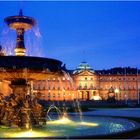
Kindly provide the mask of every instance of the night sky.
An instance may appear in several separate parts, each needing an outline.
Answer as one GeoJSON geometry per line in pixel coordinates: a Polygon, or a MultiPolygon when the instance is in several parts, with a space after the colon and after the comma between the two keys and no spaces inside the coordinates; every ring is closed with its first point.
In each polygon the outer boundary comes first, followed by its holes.
{"type": "Polygon", "coordinates": [[[26,48],[35,55],[40,56],[58,59],[66,63],[67,69],[75,69],[80,62],[85,61],[89,63],[92,68],[96,70],[101,69],[108,69],[114,67],[122,67],[127,66],[140,68],[140,1],[134,2],[121,2],[112,2],[114,1],[106,2],[97,2],[93,1],[87,2],[86,1],[78,2],[72,1],[68,2],[64,1],[58,2],[51,1],[51,2],[46,1],[42,2],[38,1],[39,2],[0,2],[0,41],[2,45],[6,48],[13,48],[15,45],[15,32],[8,29],[5,24],[3,20],[5,17],[18,14],[20,8],[22,8],[24,15],[33,17],[37,20],[38,26],[34,28],[34,32],[29,30],[25,35],[25,40],[26,48]]]}

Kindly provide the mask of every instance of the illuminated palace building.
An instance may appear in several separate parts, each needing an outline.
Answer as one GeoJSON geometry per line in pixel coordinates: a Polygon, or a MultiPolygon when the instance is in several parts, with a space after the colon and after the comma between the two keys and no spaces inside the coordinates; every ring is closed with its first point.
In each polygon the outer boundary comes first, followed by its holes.
{"type": "MultiPolygon", "coordinates": [[[[44,100],[57,101],[69,101],[76,100],[76,99],[85,101],[88,100],[106,100],[110,99],[121,100],[137,100],[139,99],[140,89],[140,79],[139,70],[135,68],[115,68],[107,70],[93,70],[86,62],[82,62],[75,70],[68,70],[68,74],[63,74],[67,76],[65,76],[60,78],[47,79],[44,81],[34,81],[32,86],[33,92],[37,92],[40,93],[40,98],[44,100]]],[[[8,85],[6,81],[5,82],[1,82],[1,92],[7,94],[10,92],[7,85],[8,85]]]]}
{"type": "Polygon", "coordinates": [[[57,79],[46,79],[46,81],[39,81],[34,83],[34,91],[37,91],[43,94],[42,98],[46,100],[73,100],[77,99],[82,100],[106,100],[113,97],[117,100],[126,100],[130,99],[133,100],[137,100],[139,97],[140,77],[140,75],[138,75],[138,71],[137,69],[129,68],[116,68],[108,70],[106,70],[94,71],[86,62],[82,62],[77,68],[77,69],[72,71],[68,71],[68,72],[70,76],[71,77],[67,76],[57,79]]]}
{"type": "Polygon", "coordinates": [[[63,77],[60,79],[48,79],[44,82],[40,81],[34,83],[34,90],[38,91],[39,92],[43,94],[42,98],[46,99],[47,100],[76,100],[74,99],[83,100],[106,100],[110,98],[114,98],[117,100],[137,100],[139,97],[140,77],[140,75],[138,75],[139,70],[132,68],[115,68],[108,70],[99,70],[97,71],[92,69],[86,62],[82,62],[77,68],[76,70],[70,71],[69,72],[70,77],[68,76],[63,77]]]}

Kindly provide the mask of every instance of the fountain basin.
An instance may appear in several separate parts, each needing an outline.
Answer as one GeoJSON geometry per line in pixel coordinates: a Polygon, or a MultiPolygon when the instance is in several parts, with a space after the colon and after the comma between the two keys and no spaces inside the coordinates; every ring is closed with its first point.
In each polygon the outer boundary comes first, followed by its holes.
{"type": "Polygon", "coordinates": [[[49,76],[55,77],[53,76],[60,74],[62,69],[62,63],[61,61],[49,58],[36,57],[26,56],[0,56],[0,77],[3,79],[7,80],[18,79],[16,78],[22,79],[26,77],[28,77],[28,79],[42,80],[46,79],[46,74],[49,78],[49,76]],[[25,71],[25,69],[27,70],[29,71],[25,71]]]}
{"type": "Polygon", "coordinates": [[[91,117],[87,116],[83,117],[82,123],[79,118],[80,117],[75,116],[71,116],[69,120],[68,118],[63,118],[59,120],[49,121],[47,122],[46,126],[44,126],[41,128],[34,128],[31,130],[25,131],[18,128],[0,128],[0,138],[26,138],[30,137],[35,138],[86,138],[103,137],[109,135],[113,136],[114,135],[118,135],[121,133],[125,133],[133,131],[140,128],[140,124],[134,121],[122,118],[104,117],[91,117]]]}

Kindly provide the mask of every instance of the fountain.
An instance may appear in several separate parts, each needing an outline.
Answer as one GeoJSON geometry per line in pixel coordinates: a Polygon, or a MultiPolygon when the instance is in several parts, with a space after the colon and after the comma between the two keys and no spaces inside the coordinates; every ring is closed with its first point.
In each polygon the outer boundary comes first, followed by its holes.
{"type": "Polygon", "coordinates": [[[63,72],[66,76],[65,69],[62,65],[62,62],[54,59],[37,57],[32,57],[26,56],[26,48],[24,44],[24,32],[32,28],[36,23],[34,19],[23,15],[22,11],[21,9],[19,15],[5,18],[5,21],[8,26],[16,31],[17,35],[17,40],[15,50],[15,56],[6,56],[2,53],[0,56],[0,74],[1,80],[5,80],[10,81],[9,85],[12,89],[12,93],[7,99],[1,92],[0,97],[0,138],[26,138],[30,137],[37,138],[81,138],[89,137],[104,136],[110,134],[116,134],[135,129],[139,128],[139,124],[133,121],[128,120],[120,118],[102,117],[93,117],[83,116],[81,119],[81,114],[79,102],[76,100],[77,105],[80,112],[80,117],[78,117],[74,114],[69,116],[65,109],[63,112],[59,110],[59,108],[54,105],[51,105],[45,114],[43,107],[38,103],[39,98],[38,94],[34,95],[31,91],[31,82],[34,80],[46,80],[46,78],[51,78],[63,76],[63,72]],[[56,120],[52,120],[49,114],[53,108],[56,112],[60,115],[56,120]],[[48,115],[49,120],[46,120],[48,115]]]}
{"type": "Polygon", "coordinates": [[[7,56],[1,55],[0,60],[0,75],[1,79],[7,80],[11,82],[10,86],[13,92],[11,93],[14,93],[10,95],[9,100],[5,101],[3,96],[1,107],[2,108],[1,113],[0,125],[1,124],[7,126],[14,126],[19,127],[25,129],[29,129],[31,128],[39,125],[45,123],[45,119],[41,119],[44,117],[43,110],[42,106],[37,102],[38,100],[38,96],[32,96],[30,90],[30,81],[35,80],[44,80],[44,77],[49,77],[53,76],[54,77],[60,74],[62,69],[61,64],[63,63],[57,60],[45,58],[33,57],[25,56],[26,54],[26,49],[24,43],[24,32],[27,30],[31,29],[35,24],[35,20],[32,18],[25,16],[24,17],[21,9],[19,15],[15,16],[12,16],[5,18],[5,21],[8,26],[13,29],[16,30],[17,36],[17,40],[15,50],[15,56],[7,56]],[[28,82],[27,80],[26,78],[28,78],[28,82]]]}

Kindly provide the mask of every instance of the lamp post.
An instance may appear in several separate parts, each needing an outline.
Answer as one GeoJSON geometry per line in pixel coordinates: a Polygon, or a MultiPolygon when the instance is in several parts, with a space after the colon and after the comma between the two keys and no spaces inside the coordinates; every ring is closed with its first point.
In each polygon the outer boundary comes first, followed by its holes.
{"type": "Polygon", "coordinates": [[[126,93],[125,94],[125,102],[127,105],[128,101],[128,97],[126,93]]]}

